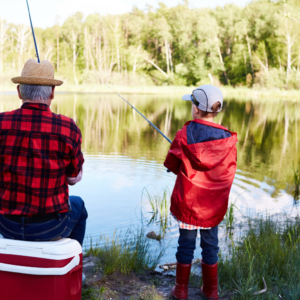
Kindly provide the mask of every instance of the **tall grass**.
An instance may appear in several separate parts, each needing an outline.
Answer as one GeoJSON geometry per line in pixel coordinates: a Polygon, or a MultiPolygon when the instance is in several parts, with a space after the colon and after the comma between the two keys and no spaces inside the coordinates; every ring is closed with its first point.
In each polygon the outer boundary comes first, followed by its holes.
{"type": "Polygon", "coordinates": [[[155,268],[166,251],[162,245],[158,247],[157,243],[154,248],[151,244],[154,243],[146,238],[143,227],[135,230],[128,229],[124,235],[118,234],[115,233],[112,239],[102,236],[100,238],[100,242],[94,246],[92,240],[90,247],[86,252],[87,255],[93,255],[99,259],[99,267],[102,267],[105,274],[111,274],[118,271],[124,274],[128,274],[132,271],[138,272],[146,270],[151,270],[155,268]]]}
{"type": "Polygon", "coordinates": [[[295,184],[294,191],[294,199],[296,203],[299,199],[300,193],[300,176],[298,168],[297,171],[294,166],[294,164],[293,164],[294,186],[295,184]]]}
{"type": "Polygon", "coordinates": [[[221,293],[228,291],[234,292],[233,299],[287,299],[296,300],[300,299],[300,224],[298,219],[293,223],[287,220],[282,229],[282,224],[268,218],[265,220],[256,221],[255,225],[250,225],[250,229],[240,243],[234,244],[232,251],[229,257],[220,257],[219,266],[219,280],[221,293]],[[267,293],[260,295],[254,295],[254,293],[264,288],[263,279],[265,279],[268,289],[267,293]]]}
{"type": "Polygon", "coordinates": [[[162,194],[151,195],[148,190],[145,187],[143,190],[142,197],[145,195],[150,205],[152,210],[151,212],[155,218],[157,216],[160,214],[163,217],[167,217],[169,214],[169,208],[170,204],[169,197],[169,192],[168,188],[165,188],[162,192],[162,194]]]}
{"type": "Polygon", "coordinates": [[[245,191],[244,192],[237,196],[234,202],[229,204],[228,208],[224,217],[224,223],[226,228],[230,235],[232,234],[232,230],[234,229],[234,226],[233,226],[236,219],[234,212],[234,208],[240,212],[243,215],[236,205],[235,204],[238,199],[245,191]]]}
{"type": "Polygon", "coordinates": [[[233,229],[234,219],[235,221],[234,210],[235,204],[233,203],[231,203],[228,208],[226,214],[224,218],[224,222],[227,230],[231,231],[233,229]]]}
{"type": "Polygon", "coordinates": [[[152,194],[151,195],[145,187],[142,194],[142,198],[146,197],[146,201],[150,204],[151,210],[150,212],[151,216],[150,221],[149,219],[148,225],[152,224],[156,223],[155,224],[159,225],[160,231],[159,236],[158,234],[159,239],[160,239],[164,238],[166,231],[171,223],[170,216],[170,193],[168,188],[163,189],[162,193],[152,194]]]}

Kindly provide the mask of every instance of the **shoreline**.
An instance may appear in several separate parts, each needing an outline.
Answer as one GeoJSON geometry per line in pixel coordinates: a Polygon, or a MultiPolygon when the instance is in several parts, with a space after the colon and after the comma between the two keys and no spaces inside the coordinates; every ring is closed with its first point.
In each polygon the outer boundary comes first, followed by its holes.
{"type": "MultiPolygon", "coordinates": [[[[300,261],[298,253],[300,226],[299,218],[285,219],[282,223],[267,218],[249,219],[249,227],[243,237],[235,236],[234,227],[228,230],[228,238],[231,251],[226,255],[220,251],[218,267],[219,289],[220,300],[232,300],[253,299],[262,294],[258,299],[276,299],[280,294],[283,299],[289,299],[294,295],[300,295],[299,277],[300,261]]],[[[170,292],[175,283],[175,271],[158,272],[151,267],[144,266],[129,270],[119,268],[119,262],[126,266],[126,262],[131,254],[131,250],[120,260],[115,250],[123,251],[118,241],[114,242],[101,247],[91,248],[85,255],[83,269],[87,277],[87,284],[83,287],[82,300],[90,300],[97,296],[101,299],[132,300],[136,299],[153,300],[164,300],[171,299],[170,292]]],[[[199,292],[202,284],[202,274],[200,265],[195,264],[192,269],[189,284],[189,295],[188,300],[202,299],[199,292]]],[[[152,255],[151,248],[146,247],[147,251],[142,253],[147,256],[152,255]]],[[[144,240],[144,235],[141,235],[139,241],[144,240]]],[[[137,249],[133,243],[131,249],[137,249]]],[[[134,259],[133,264],[138,264],[134,259]]]]}
{"type": "MultiPolygon", "coordinates": [[[[126,86],[121,86],[115,85],[110,87],[105,85],[66,85],[63,86],[56,89],[57,94],[73,93],[82,94],[114,94],[115,91],[120,94],[159,95],[175,95],[177,96],[189,93],[197,87],[177,86],[142,86],[138,87],[126,86]]],[[[240,87],[236,88],[225,86],[220,86],[221,91],[223,92],[224,98],[240,98],[243,100],[249,100],[258,101],[262,100],[283,101],[300,101],[300,90],[290,90],[268,89],[260,88],[262,89],[240,87]]],[[[0,95],[15,93],[16,86],[13,85],[1,86],[0,95]]]]}

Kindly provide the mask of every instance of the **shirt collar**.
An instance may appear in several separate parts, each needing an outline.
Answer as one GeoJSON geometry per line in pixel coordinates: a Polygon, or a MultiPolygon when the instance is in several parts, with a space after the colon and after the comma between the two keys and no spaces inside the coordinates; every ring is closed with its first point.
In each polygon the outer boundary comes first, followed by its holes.
{"type": "Polygon", "coordinates": [[[197,119],[193,119],[195,120],[190,121],[185,124],[185,126],[188,125],[192,122],[198,123],[201,124],[212,127],[220,129],[231,132],[228,129],[221,125],[217,124],[216,123],[203,120],[197,119]]]}
{"type": "Polygon", "coordinates": [[[23,109],[28,109],[35,110],[46,111],[50,112],[51,111],[47,104],[39,103],[25,102],[27,103],[25,103],[20,107],[23,109]]]}

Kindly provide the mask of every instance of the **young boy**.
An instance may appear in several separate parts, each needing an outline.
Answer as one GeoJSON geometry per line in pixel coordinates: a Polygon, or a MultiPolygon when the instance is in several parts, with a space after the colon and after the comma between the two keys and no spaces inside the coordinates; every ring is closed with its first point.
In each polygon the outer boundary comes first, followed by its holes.
{"type": "Polygon", "coordinates": [[[219,89],[211,85],[204,85],[193,91],[191,95],[184,95],[182,99],[192,102],[192,114],[193,120],[186,123],[182,129],[178,131],[169,151],[164,164],[169,170],[176,174],[177,178],[171,199],[171,214],[178,220],[180,233],[178,249],[176,255],[177,260],[176,283],[171,292],[174,299],[184,300],[188,299],[188,287],[190,272],[196,244],[197,231],[199,228],[201,237],[202,259],[201,263],[202,267],[203,285],[200,292],[206,298],[215,300],[219,299],[218,294],[218,271],[217,267],[218,257],[218,225],[223,219],[228,207],[228,200],[230,191],[236,171],[237,149],[236,151],[237,134],[220,125],[214,123],[214,119],[222,109],[223,103],[223,95],[219,89]]]}

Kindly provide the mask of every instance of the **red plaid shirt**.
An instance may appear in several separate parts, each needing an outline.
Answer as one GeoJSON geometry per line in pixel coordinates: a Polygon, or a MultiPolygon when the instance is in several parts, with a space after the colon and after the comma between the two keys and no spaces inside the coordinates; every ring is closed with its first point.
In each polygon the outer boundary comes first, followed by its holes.
{"type": "Polygon", "coordinates": [[[82,139],[80,130],[72,119],[62,115],[57,115],[51,112],[49,107],[45,104],[24,103],[21,108],[10,112],[5,112],[0,114],[0,214],[22,215],[26,216],[41,215],[57,212],[64,212],[68,211],[68,201],[69,197],[67,177],[76,177],[82,168],[84,161],[83,155],[81,151],[81,145],[82,139]]]}

